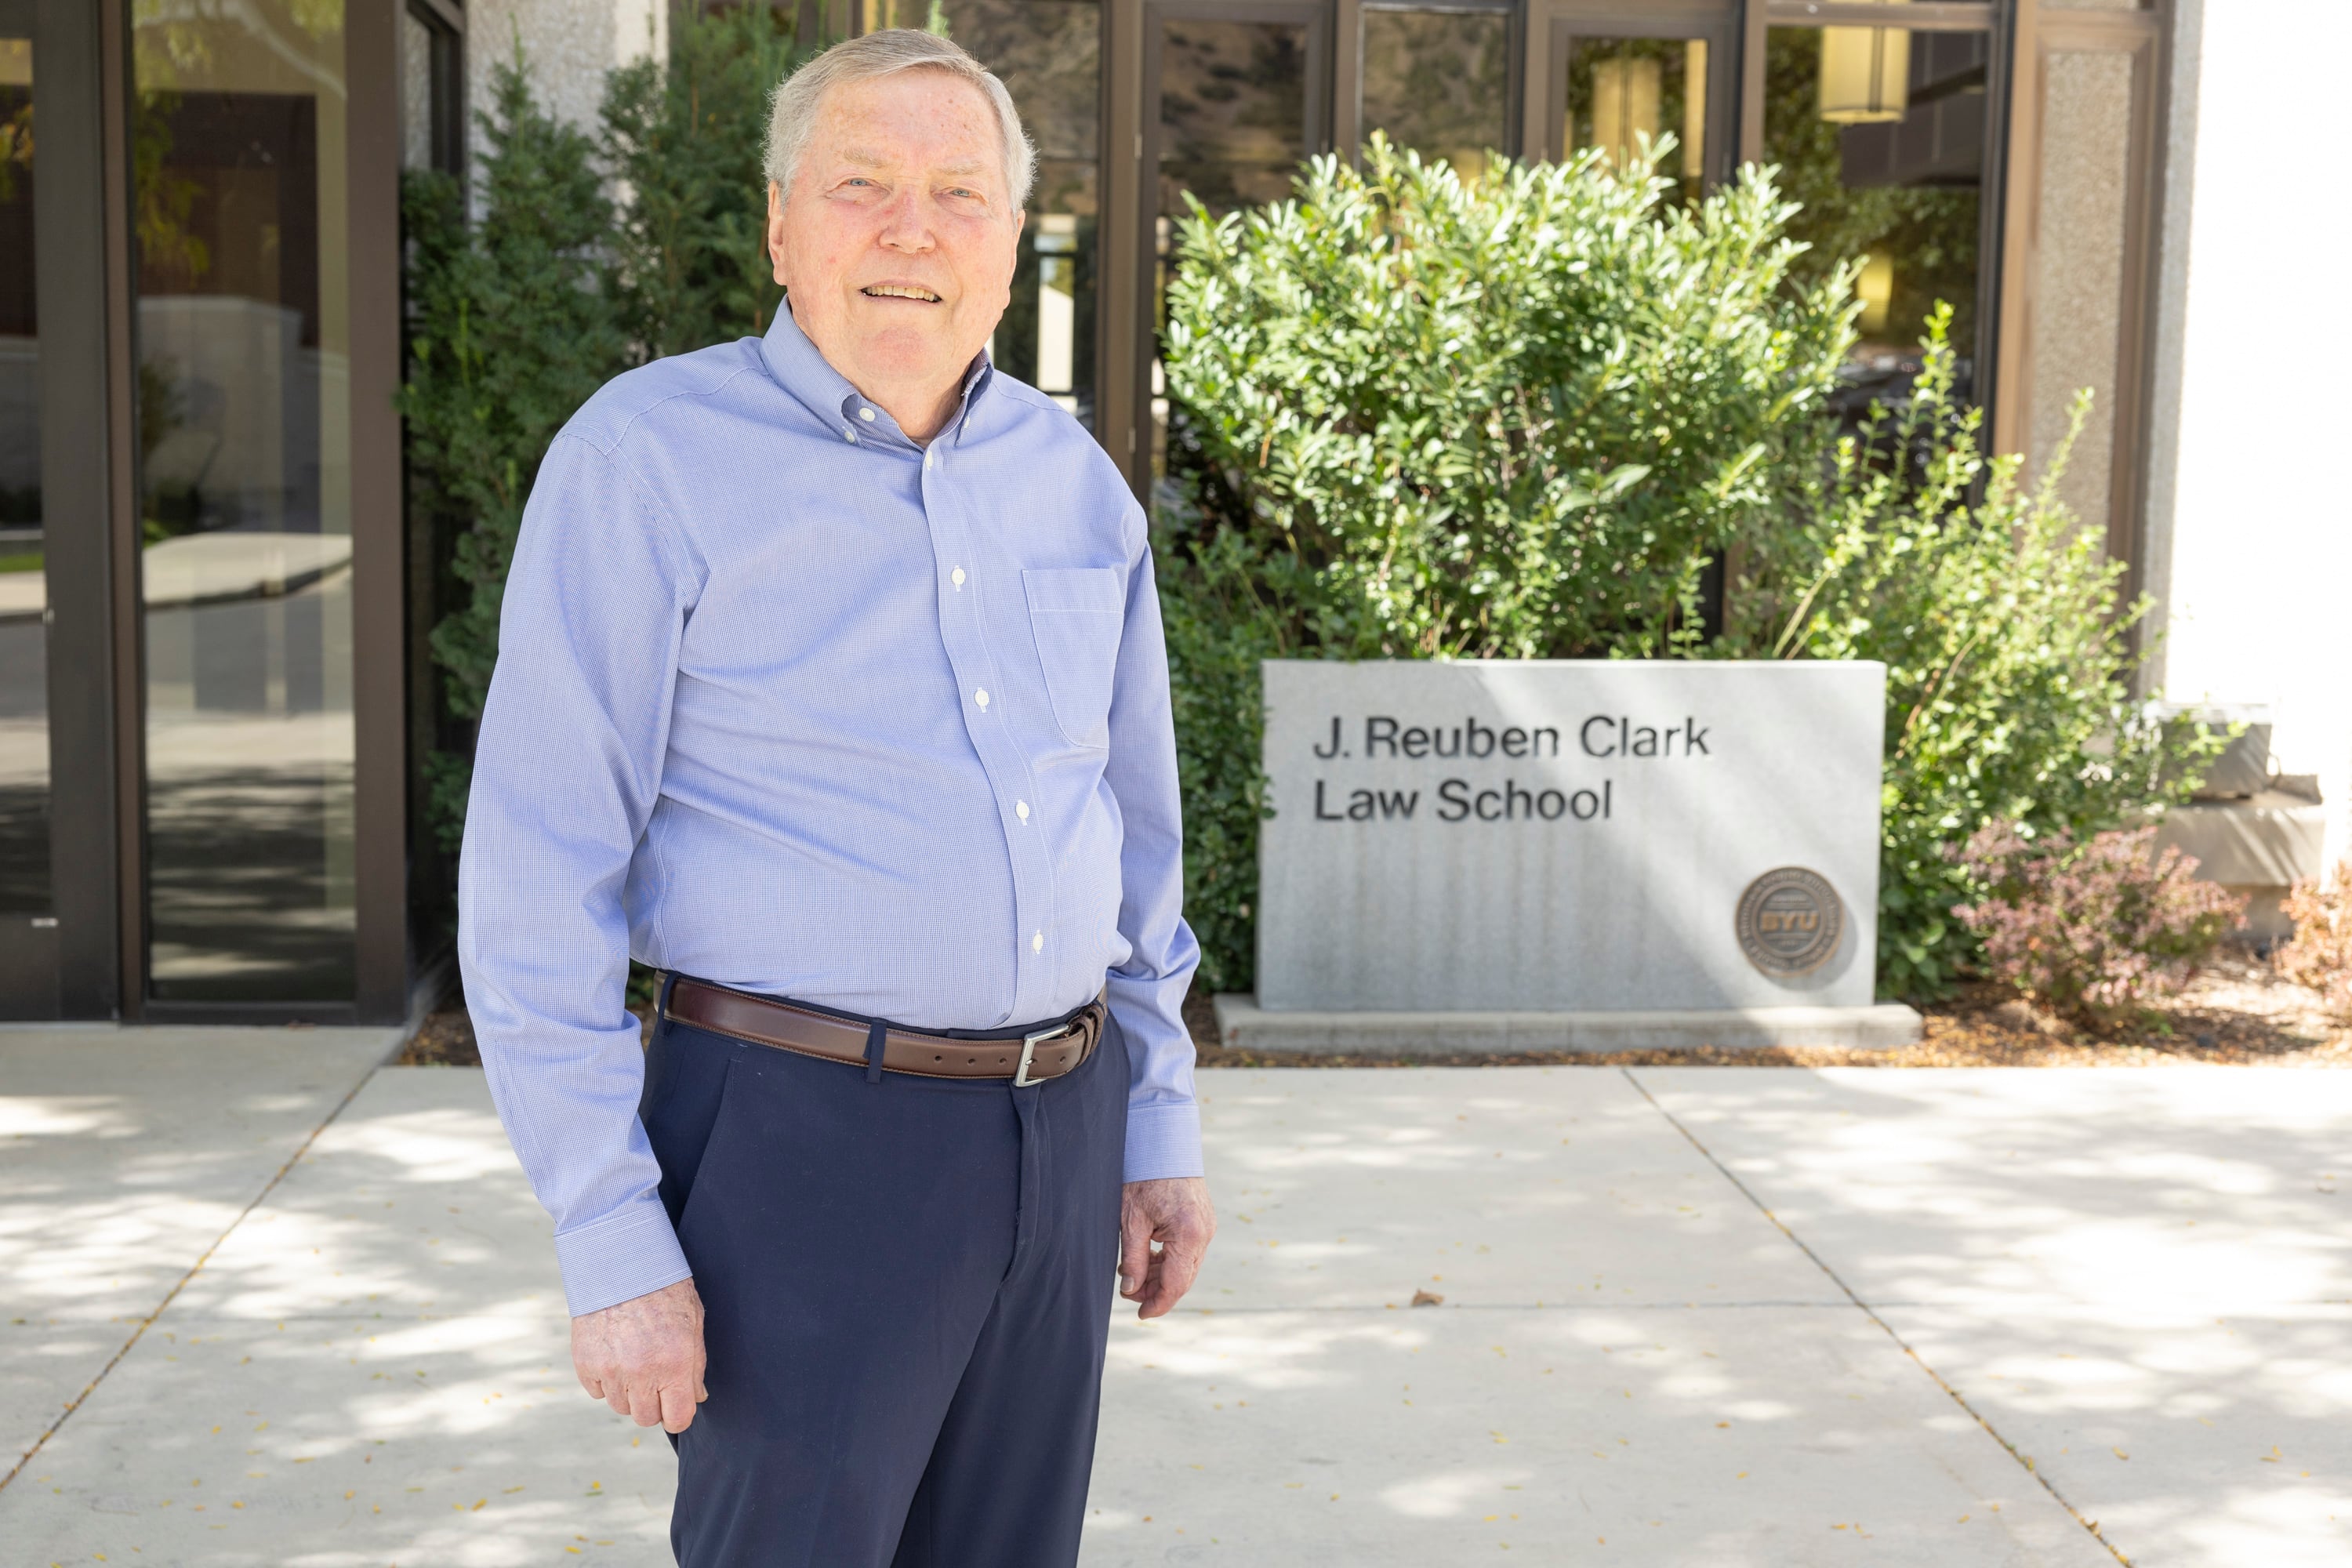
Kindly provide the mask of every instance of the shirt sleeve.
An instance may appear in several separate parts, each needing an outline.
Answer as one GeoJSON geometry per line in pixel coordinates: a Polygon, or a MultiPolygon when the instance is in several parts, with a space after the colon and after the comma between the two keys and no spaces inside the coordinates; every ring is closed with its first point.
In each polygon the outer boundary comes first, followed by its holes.
{"type": "Polygon", "coordinates": [[[530,497],[501,605],[499,659],[479,728],[460,870],[458,948],[467,996],[493,1100],[536,1194],[550,1214],[571,1313],[595,1311],[690,1276],[658,1192],[659,1169],[637,1114],[645,1072],[637,1021],[625,1009],[629,940],[623,895],[634,851],[658,793],[692,577],[686,554],[612,457],[579,437],[562,436],[551,445],[530,497]]]}
{"type": "Polygon", "coordinates": [[[1110,713],[1110,749],[1105,774],[1122,819],[1120,932],[1131,952],[1108,976],[1108,1004],[1129,1047],[1131,1073],[1124,1179],[1129,1182],[1203,1174],[1199,1112],[1193,1081],[1195,1051],[1181,1009],[1200,958],[1198,942],[1181,915],[1182,873],[1181,806],[1164,637],[1148,537],[1139,510],[1127,520],[1134,540],[1123,631],[1110,713]]]}

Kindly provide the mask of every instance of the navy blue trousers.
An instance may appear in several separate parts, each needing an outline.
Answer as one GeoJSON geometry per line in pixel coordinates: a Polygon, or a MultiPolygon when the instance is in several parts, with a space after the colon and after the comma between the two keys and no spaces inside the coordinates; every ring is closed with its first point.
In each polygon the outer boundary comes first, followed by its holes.
{"type": "Polygon", "coordinates": [[[676,1445],[680,1470],[671,1542],[682,1568],[1052,1568],[1076,1563],[1093,1451],[1117,1251],[1129,1075],[1126,1047],[1115,1025],[1077,1072],[1024,1089],[1003,1080],[930,1080],[798,1056],[663,1021],[651,1038],[641,1115],[664,1173],[661,1189],[705,1307],[709,1398],[676,1445]]]}

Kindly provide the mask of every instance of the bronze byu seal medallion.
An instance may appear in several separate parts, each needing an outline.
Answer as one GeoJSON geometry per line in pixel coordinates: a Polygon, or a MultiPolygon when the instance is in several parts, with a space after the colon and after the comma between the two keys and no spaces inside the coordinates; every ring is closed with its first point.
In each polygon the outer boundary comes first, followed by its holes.
{"type": "Polygon", "coordinates": [[[1768,871],[1755,879],[1743,893],[1737,907],[1736,929],[1742,950],[1758,971],[1776,978],[1793,978],[1811,973],[1836,952],[1843,933],[1843,911],[1839,895],[1823,877],[1803,868],[1785,867],[1768,871]]]}

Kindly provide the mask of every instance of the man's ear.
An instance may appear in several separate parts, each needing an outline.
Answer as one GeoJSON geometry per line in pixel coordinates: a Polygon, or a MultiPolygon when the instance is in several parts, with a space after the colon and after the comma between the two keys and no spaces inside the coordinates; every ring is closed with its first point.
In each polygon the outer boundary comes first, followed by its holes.
{"type": "Polygon", "coordinates": [[[782,193],[778,183],[771,179],[768,184],[767,247],[773,269],[773,280],[780,285],[785,285],[788,281],[784,275],[784,205],[782,193]]]}

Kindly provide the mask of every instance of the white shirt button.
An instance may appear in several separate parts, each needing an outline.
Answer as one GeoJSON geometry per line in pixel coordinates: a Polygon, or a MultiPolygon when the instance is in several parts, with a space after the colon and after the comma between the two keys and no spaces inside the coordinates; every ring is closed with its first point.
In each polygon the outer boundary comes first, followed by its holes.
{"type": "Polygon", "coordinates": [[[1033,934],[1032,948],[1034,952],[1042,952],[1043,942],[1043,934],[1041,930],[1033,934]]]}
{"type": "Polygon", "coordinates": [[[983,710],[988,707],[990,700],[990,696],[986,689],[977,689],[974,695],[974,700],[978,706],[983,710]]]}
{"type": "Polygon", "coordinates": [[[863,421],[873,422],[877,417],[876,412],[870,405],[859,408],[859,416],[863,421]]]}
{"type": "Polygon", "coordinates": [[[1030,808],[1025,801],[1016,801],[1016,813],[1020,820],[1025,824],[1029,819],[1031,813],[1030,808]]]}
{"type": "Polygon", "coordinates": [[[951,582],[959,591],[966,580],[966,573],[959,566],[951,571],[951,582]]]}
{"type": "Polygon", "coordinates": [[[934,455],[927,452],[924,461],[924,468],[928,470],[932,468],[934,460],[934,455]]]}
{"type": "Polygon", "coordinates": [[[845,426],[844,433],[845,440],[853,444],[857,440],[853,429],[845,426]]]}

